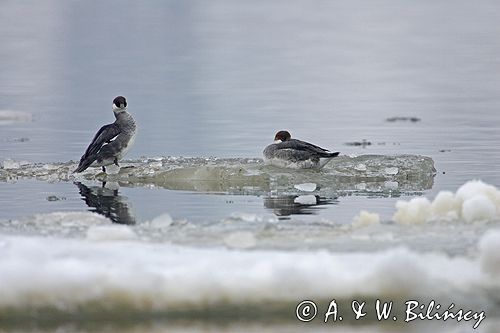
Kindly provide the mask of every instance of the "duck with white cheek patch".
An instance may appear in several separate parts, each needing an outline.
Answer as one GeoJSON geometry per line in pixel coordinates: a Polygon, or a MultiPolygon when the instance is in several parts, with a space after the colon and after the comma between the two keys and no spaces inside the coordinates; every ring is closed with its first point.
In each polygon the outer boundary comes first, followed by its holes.
{"type": "Polygon", "coordinates": [[[113,101],[113,111],[116,119],[114,123],[103,126],[96,134],[80,160],[78,167],[74,172],[77,173],[84,171],[89,167],[102,167],[103,172],[106,172],[106,166],[113,164],[119,166],[118,163],[126,154],[132,145],[134,141],[136,133],[136,124],[134,119],[131,114],[127,111],[127,102],[124,96],[118,96],[113,101]]]}
{"type": "Polygon", "coordinates": [[[295,139],[292,139],[290,133],[287,131],[280,131],[275,134],[274,143],[266,147],[263,152],[265,164],[268,164],[280,167],[302,169],[320,169],[326,165],[330,160],[339,155],[339,152],[333,152],[307,142],[295,139]]]}

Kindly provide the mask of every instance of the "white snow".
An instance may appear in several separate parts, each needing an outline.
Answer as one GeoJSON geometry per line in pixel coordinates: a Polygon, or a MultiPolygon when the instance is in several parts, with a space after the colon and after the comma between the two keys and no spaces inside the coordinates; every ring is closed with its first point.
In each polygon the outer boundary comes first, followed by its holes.
{"type": "MultiPolygon", "coordinates": [[[[125,307],[144,310],[190,309],[210,304],[255,304],[261,302],[296,302],[304,298],[328,299],[332,297],[342,299],[377,297],[397,299],[433,297],[448,298],[456,302],[468,300],[470,290],[481,287],[489,264],[498,266],[497,235],[494,241],[485,238],[482,243],[483,251],[481,265],[477,259],[451,258],[442,254],[421,254],[401,248],[378,252],[362,253],[333,253],[325,251],[273,251],[265,250],[245,251],[220,248],[189,248],[159,243],[155,244],[121,240],[96,242],[88,240],[11,236],[1,235],[0,242],[2,254],[0,262],[0,311],[15,307],[24,309],[53,307],[64,311],[98,304],[119,311],[125,307]]],[[[126,226],[119,228],[92,227],[93,235],[107,235],[103,239],[117,239],[113,235],[127,236],[132,234],[126,226]]],[[[227,246],[252,247],[254,236],[237,232],[226,239],[227,246]]],[[[478,303],[484,297],[477,293],[478,303]]]]}
{"type": "Polygon", "coordinates": [[[4,169],[8,170],[17,169],[21,166],[20,165],[18,162],[14,161],[11,159],[7,159],[3,161],[3,165],[2,165],[4,169]]]}
{"type": "Polygon", "coordinates": [[[294,188],[300,191],[307,192],[312,192],[316,190],[317,188],[317,184],[313,183],[304,183],[300,184],[294,185],[294,188]]]}
{"type": "Polygon", "coordinates": [[[396,206],[397,210],[393,216],[393,220],[399,223],[407,224],[424,223],[433,220],[445,219],[449,220],[460,219],[470,223],[481,221],[500,219],[500,192],[496,187],[484,183],[478,180],[474,180],[466,183],[459,188],[455,194],[449,191],[441,191],[432,202],[428,199],[424,197],[413,198],[409,201],[397,201],[396,206]]]}
{"type": "Polygon", "coordinates": [[[35,214],[33,223],[40,227],[48,228],[53,227],[57,228],[80,227],[86,227],[98,225],[104,225],[111,224],[111,221],[105,217],[99,214],[91,212],[53,212],[55,213],[41,214],[35,214]]]}
{"type": "Polygon", "coordinates": [[[397,190],[399,186],[399,183],[396,181],[387,181],[385,182],[384,183],[384,187],[387,189],[393,190],[397,190]]]}
{"type": "Polygon", "coordinates": [[[360,171],[366,171],[367,169],[366,165],[361,163],[357,164],[354,168],[355,170],[360,171]]]}
{"type": "Polygon", "coordinates": [[[252,232],[244,231],[236,232],[230,234],[224,238],[224,242],[227,247],[237,249],[248,249],[254,247],[257,243],[256,239],[252,232]]]}
{"type": "Polygon", "coordinates": [[[460,203],[455,196],[453,192],[447,191],[440,191],[433,201],[431,205],[431,211],[433,215],[438,217],[443,218],[457,219],[460,213],[460,203]]]}
{"type": "Polygon", "coordinates": [[[430,215],[430,211],[431,203],[427,198],[423,197],[418,197],[410,200],[409,202],[405,201],[397,201],[396,205],[397,211],[393,216],[393,220],[399,223],[408,224],[418,224],[426,222],[430,215]]]}
{"type": "Polygon", "coordinates": [[[359,227],[371,225],[376,224],[380,224],[380,218],[379,214],[375,213],[371,213],[367,211],[363,210],[360,213],[353,218],[353,226],[355,227],[359,227]]]}
{"type": "Polygon", "coordinates": [[[173,223],[173,219],[172,218],[168,213],[165,213],[161,215],[156,217],[151,221],[150,222],[150,226],[153,228],[159,229],[166,228],[170,227],[173,223]]]}
{"type": "Polygon", "coordinates": [[[137,236],[133,230],[128,226],[124,225],[112,224],[113,225],[98,226],[94,226],[90,227],[87,231],[87,239],[93,241],[105,241],[128,240],[135,239],[137,236]]]}
{"type": "Polygon", "coordinates": [[[294,199],[294,203],[305,205],[316,205],[317,203],[317,199],[315,195],[301,195],[299,196],[298,196],[294,199]]]}
{"type": "Polygon", "coordinates": [[[497,210],[493,202],[489,198],[484,195],[480,194],[468,199],[463,202],[462,207],[462,216],[466,222],[470,222],[494,219],[497,214],[497,210]]]}
{"type": "Polygon", "coordinates": [[[397,167],[388,167],[384,169],[384,173],[387,175],[394,175],[398,174],[399,170],[397,167]]]}
{"type": "Polygon", "coordinates": [[[249,213],[245,213],[241,212],[239,213],[235,213],[231,214],[231,217],[235,219],[244,221],[245,222],[256,222],[261,220],[257,214],[249,213]]]}
{"type": "Polygon", "coordinates": [[[500,229],[490,231],[485,235],[484,235],[479,244],[480,256],[481,267],[484,272],[491,275],[498,280],[500,277],[500,229]]]}

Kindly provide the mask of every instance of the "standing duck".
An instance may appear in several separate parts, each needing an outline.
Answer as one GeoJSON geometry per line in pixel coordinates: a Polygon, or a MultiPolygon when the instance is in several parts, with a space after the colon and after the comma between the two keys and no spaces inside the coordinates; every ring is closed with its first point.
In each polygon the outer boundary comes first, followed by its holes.
{"type": "Polygon", "coordinates": [[[80,160],[78,167],[74,172],[77,173],[84,171],[89,167],[102,167],[103,172],[106,172],[106,166],[113,164],[118,166],[118,161],[122,159],[128,151],[134,142],[136,131],[136,124],[134,119],[131,114],[127,111],[127,102],[124,96],[118,96],[113,101],[113,110],[116,120],[111,124],[103,126],[96,134],[80,160]]]}

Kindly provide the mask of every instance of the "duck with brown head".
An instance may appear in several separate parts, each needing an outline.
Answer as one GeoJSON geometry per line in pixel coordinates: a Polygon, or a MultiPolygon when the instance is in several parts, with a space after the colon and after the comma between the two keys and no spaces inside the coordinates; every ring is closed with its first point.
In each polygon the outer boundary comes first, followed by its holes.
{"type": "Polygon", "coordinates": [[[330,160],[339,155],[339,152],[333,152],[307,142],[295,139],[292,139],[290,134],[287,130],[283,130],[276,133],[273,144],[271,144],[264,149],[263,153],[266,164],[282,167],[304,169],[312,168],[313,169],[319,169],[325,166],[330,160]]]}

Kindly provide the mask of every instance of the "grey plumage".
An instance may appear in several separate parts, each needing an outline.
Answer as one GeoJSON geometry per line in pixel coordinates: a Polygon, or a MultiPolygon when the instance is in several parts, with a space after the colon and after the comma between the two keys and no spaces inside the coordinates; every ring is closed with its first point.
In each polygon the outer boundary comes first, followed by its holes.
{"type": "Polygon", "coordinates": [[[333,158],[339,155],[339,152],[331,152],[325,149],[310,143],[295,139],[291,139],[290,134],[286,131],[281,131],[276,134],[275,139],[276,143],[271,144],[264,149],[263,153],[266,163],[282,167],[307,168],[321,168],[333,158]]]}
{"type": "Polygon", "coordinates": [[[92,166],[102,167],[105,172],[105,166],[113,164],[118,165],[118,161],[123,158],[130,147],[133,143],[136,132],[136,126],[135,121],[131,114],[127,112],[126,108],[127,104],[126,99],[121,96],[117,96],[113,102],[113,111],[116,119],[114,123],[103,126],[96,134],[80,160],[78,167],[74,172],[81,172],[92,166]]]}

